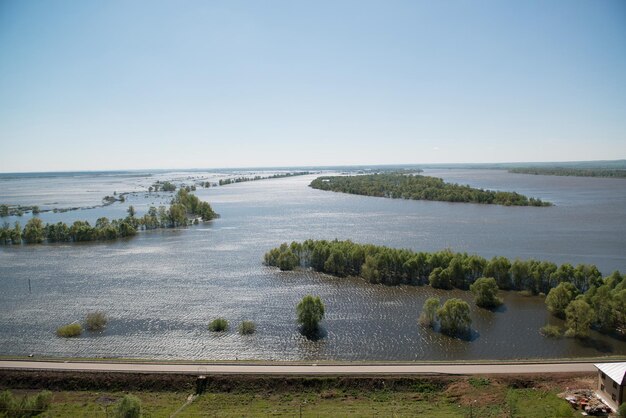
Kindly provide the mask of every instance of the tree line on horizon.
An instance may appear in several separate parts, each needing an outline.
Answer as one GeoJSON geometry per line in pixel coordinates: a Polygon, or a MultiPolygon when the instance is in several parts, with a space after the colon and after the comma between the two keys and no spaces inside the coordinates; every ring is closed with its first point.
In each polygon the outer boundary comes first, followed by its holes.
{"type": "Polygon", "coordinates": [[[582,168],[558,167],[520,167],[518,168],[512,168],[508,170],[511,173],[523,174],[542,175],[565,176],[590,177],[626,178],[626,169],[620,169],[582,168]]]}
{"type": "Polygon", "coordinates": [[[231,184],[251,181],[255,181],[269,179],[276,179],[297,176],[308,175],[313,173],[306,171],[300,171],[298,172],[278,173],[271,175],[267,176],[263,176],[257,175],[253,177],[247,177],[243,176],[234,178],[219,179],[218,186],[222,186],[231,184]]]}
{"type": "MultiPolygon", "coordinates": [[[[546,303],[551,311],[551,294],[560,295],[559,286],[568,288],[567,297],[558,297],[559,301],[563,300],[557,313],[564,312],[569,304],[578,297],[583,298],[594,308],[594,318],[590,324],[601,331],[626,336],[626,275],[622,275],[617,271],[604,279],[595,265],[581,264],[574,266],[568,263],[559,265],[548,261],[509,259],[498,255],[490,259],[465,253],[456,253],[448,249],[436,252],[417,252],[406,249],[397,249],[369,244],[359,244],[348,241],[307,240],[303,242],[285,243],[267,252],[264,257],[264,264],[277,267],[284,271],[302,267],[339,277],[358,276],[374,284],[397,285],[401,284],[422,285],[428,284],[435,288],[468,290],[479,284],[483,288],[493,286],[478,279],[491,278],[497,289],[521,291],[530,294],[547,294],[546,303]]],[[[492,294],[484,304],[489,304],[495,301],[492,294]]]]}
{"type": "Polygon", "coordinates": [[[550,206],[553,204],[534,198],[530,198],[515,192],[496,191],[474,188],[467,185],[461,185],[453,183],[447,183],[441,178],[419,175],[409,175],[397,172],[395,173],[382,173],[352,176],[325,176],[317,178],[311,182],[310,187],[317,189],[361,195],[399,199],[439,201],[502,205],[509,206],[550,206]]]}

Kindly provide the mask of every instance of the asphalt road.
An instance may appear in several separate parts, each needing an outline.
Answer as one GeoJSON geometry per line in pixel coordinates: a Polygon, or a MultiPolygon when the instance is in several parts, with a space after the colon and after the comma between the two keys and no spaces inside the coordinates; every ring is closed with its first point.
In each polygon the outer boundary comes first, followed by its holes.
{"type": "Polygon", "coordinates": [[[329,364],[243,363],[228,364],[210,363],[203,364],[155,363],[79,362],[10,360],[0,361],[0,369],[23,370],[40,370],[63,371],[152,373],[201,374],[273,375],[391,375],[424,374],[458,374],[462,375],[481,374],[533,374],[583,372],[596,372],[593,362],[531,363],[452,364],[365,364],[361,363],[349,364],[329,364]]]}

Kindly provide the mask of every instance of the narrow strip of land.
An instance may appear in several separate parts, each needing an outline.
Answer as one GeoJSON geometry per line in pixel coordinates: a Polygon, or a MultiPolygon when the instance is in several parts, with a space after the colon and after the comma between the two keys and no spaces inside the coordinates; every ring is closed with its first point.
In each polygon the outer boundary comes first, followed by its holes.
{"type": "Polygon", "coordinates": [[[197,374],[209,375],[214,374],[259,375],[390,375],[435,374],[467,375],[476,374],[531,374],[593,372],[596,370],[592,362],[534,363],[462,364],[449,363],[445,364],[361,364],[311,364],[307,365],[297,364],[249,364],[245,363],[237,364],[196,363],[191,364],[94,362],[65,362],[8,360],[0,362],[0,369],[9,370],[39,370],[101,372],[197,374]]]}

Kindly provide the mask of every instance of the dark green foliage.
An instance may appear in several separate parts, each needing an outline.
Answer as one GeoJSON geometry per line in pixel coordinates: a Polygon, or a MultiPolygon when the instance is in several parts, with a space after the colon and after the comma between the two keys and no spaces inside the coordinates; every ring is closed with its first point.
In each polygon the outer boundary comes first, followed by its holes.
{"type": "Polygon", "coordinates": [[[9,209],[8,205],[3,204],[1,205],[0,206],[0,217],[8,217],[9,215],[9,209]]]}
{"type": "Polygon", "coordinates": [[[499,289],[527,290],[535,294],[541,291],[546,293],[561,282],[574,282],[581,292],[602,282],[595,266],[580,265],[574,268],[566,264],[558,268],[552,263],[533,260],[523,261],[517,260],[512,264],[505,257],[494,257],[490,262],[479,256],[462,253],[454,253],[450,250],[428,253],[363,244],[359,244],[348,241],[323,241],[308,240],[303,242],[284,243],[280,247],[272,249],[265,254],[264,261],[267,266],[280,267],[281,260],[284,269],[300,266],[336,276],[359,276],[373,283],[380,283],[388,285],[403,284],[422,284],[429,283],[436,287],[446,289],[454,288],[468,289],[478,277],[494,277],[499,289]],[[511,280],[513,274],[510,270],[514,270],[515,281],[511,280]]]}
{"type": "Polygon", "coordinates": [[[541,334],[547,337],[552,338],[558,338],[562,336],[561,329],[557,326],[546,324],[548,325],[546,325],[540,329],[541,334]]]}
{"type": "Polygon", "coordinates": [[[10,238],[11,242],[13,245],[17,245],[21,244],[22,238],[22,230],[18,221],[16,221],[14,225],[14,227],[10,232],[10,238]]]}
{"type": "Polygon", "coordinates": [[[278,248],[273,249],[265,254],[264,261],[266,265],[271,266],[279,267],[281,271],[290,271],[297,267],[300,263],[299,258],[292,250],[287,244],[283,244],[278,248]]]}
{"type": "MultiPolygon", "coordinates": [[[[182,205],[185,218],[187,213],[200,216],[204,221],[208,221],[217,217],[217,215],[208,203],[200,200],[198,197],[190,193],[187,189],[181,188],[174,198],[172,207],[170,208],[170,212],[172,212],[172,208],[176,205],[182,205]]],[[[183,222],[182,217],[177,220],[181,223],[183,222]]]]}
{"type": "Polygon", "coordinates": [[[81,335],[83,330],[81,325],[77,323],[74,323],[62,326],[57,329],[56,334],[60,337],[69,338],[73,337],[77,337],[81,335]]]}
{"type": "Polygon", "coordinates": [[[42,243],[46,239],[45,232],[45,228],[41,219],[37,218],[31,218],[26,224],[23,233],[23,238],[26,242],[30,244],[42,243]]]}
{"type": "Polygon", "coordinates": [[[496,281],[500,289],[508,290],[512,287],[511,278],[511,263],[508,258],[504,257],[495,257],[488,261],[485,267],[484,275],[488,277],[493,277],[496,281]]]}
{"type": "Polygon", "coordinates": [[[46,228],[46,237],[49,242],[66,242],[71,240],[70,229],[66,224],[62,222],[58,222],[57,224],[47,224],[45,228],[46,228]]]}
{"type": "Polygon", "coordinates": [[[2,226],[1,228],[0,226],[0,245],[4,244],[8,244],[11,240],[11,230],[10,226],[8,222],[4,222],[2,226]]]}
{"type": "Polygon", "coordinates": [[[618,416],[621,418],[626,418],[626,403],[624,403],[620,405],[618,409],[618,416]]]}
{"type": "MultiPolygon", "coordinates": [[[[268,179],[274,179],[304,175],[313,174],[307,171],[302,172],[297,172],[279,173],[272,175],[264,177],[258,175],[253,177],[243,177],[220,179],[218,185],[222,186],[230,184],[253,181],[268,179]]],[[[203,187],[210,187],[210,182],[203,183],[203,187]]]]}
{"type": "Polygon", "coordinates": [[[494,278],[484,278],[484,277],[476,280],[470,287],[471,292],[474,293],[476,305],[485,308],[494,308],[502,304],[502,300],[497,297],[498,287],[494,278]]]}
{"type": "Polygon", "coordinates": [[[0,393],[0,416],[5,417],[18,417],[22,418],[38,416],[49,408],[52,398],[52,392],[45,390],[33,396],[25,396],[18,400],[10,391],[6,390],[0,393]]]}
{"type": "Polygon", "coordinates": [[[69,227],[63,222],[44,225],[38,217],[30,219],[22,232],[18,222],[12,230],[7,223],[0,227],[0,244],[20,244],[23,238],[27,244],[37,244],[46,241],[51,242],[80,242],[112,240],[136,235],[139,227],[146,229],[186,226],[189,222],[187,215],[198,215],[204,220],[210,220],[218,216],[207,202],[201,201],[185,189],[181,189],[172,202],[171,208],[160,207],[158,211],[155,207],[150,207],[148,213],[140,218],[135,218],[135,211],[133,205],[128,208],[129,216],[123,219],[110,220],[104,216],[97,220],[95,226],[91,226],[88,221],[76,221],[69,227]]]}
{"type": "Polygon", "coordinates": [[[222,332],[227,330],[228,328],[228,322],[226,319],[222,318],[217,318],[210,322],[210,323],[208,327],[209,330],[213,332],[222,332]]]}
{"type": "Polygon", "coordinates": [[[582,299],[576,299],[569,304],[565,310],[566,320],[566,325],[567,329],[565,335],[569,337],[582,338],[586,338],[589,332],[589,328],[593,321],[594,317],[593,309],[582,299]]]}
{"type": "Polygon", "coordinates": [[[172,192],[176,190],[176,186],[172,183],[168,181],[165,181],[165,182],[161,184],[161,190],[165,192],[172,192]]]}
{"type": "Polygon", "coordinates": [[[565,311],[570,302],[578,295],[578,291],[572,283],[568,282],[563,282],[549,292],[546,298],[546,304],[549,310],[556,316],[563,318],[565,314],[565,311]]]}
{"type": "Polygon", "coordinates": [[[451,336],[460,337],[468,336],[471,331],[470,327],[472,322],[470,316],[470,308],[468,303],[458,298],[453,298],[447,300],[442,307],[437,310],[437,316],[439,320],[441,328],[441,332],[451,336]]]}
{"type": "Polygon", "coordinates": [[[571,176],[588,177],[605,177],[626,178],[626,170],[622,169],[598,169],[600,168],[592,169],[569,168],[549,167],[527,167],[525,168],[514,168],[509,170],[509,172],[514,173],[540,175],[571,176]]]}
{"type": "MultiPolygon", "coordinates": [[[[578,294],[585,293],[585,301],[593,308],[594,316],[592,326],[603,332],[626,336],[626,281],[618,271],[603,280],[596,266],[579,264],[575,268],[570,264],[557,265],[551,262],[532,260],[515,260],[512,264],[506,257],[495,257],[488,261],[479,256],[453,252],[449,250],[429,253],[364,244],[359,244],[348,241],[307,240],[303,242],[286,243],[265,253],[264,264],[287,270],[300,266],[340,277],[347,276],[360,276],[372,283],[381,283],[386,285],[430,283],[434,287],[446,289],[455,288],[467,289],[480,277],[493,277],[498,289],[523,291],[529,294],[548,293],[546,300],[549,311],[565,319],[565,309],[578,294]]],[[[487,306],[499,301],[495,296],[493,284],[490,284],[490,297],[485,300],[487,306]]]]}
{"type": "Polygon", "coordinates": [[[438,320],[437,316],[437,312],[440,307],[440,299],[436,297],[431,297],[426,300],[419,318],[420,325],[427,326],[434,328],[438,320]]]}
{"type": "Polygon", "coordinates": [[[256,331],[256,326],[254,322],[250,321],[242,321],[238,328],[238,332],[243,335],[247,335],[254,334],[256,331]]]}
{"type": "Polygon", "coordinates": [[[319,296],[315,297],[311,295],[307,295],[296,305],[297,321],[302,327],[304,333],[307,334],[313,333],[317,331],[319,323],[323,318],[325,313],[325,307],[319,296]]]}
{"type": "Polygon", "coordinates": [[[132,395],[125,395],[116,405],[114,413],[116,418],[139,418],[141,415],[141,401],[136,397],[132,395]]]}
{"type": "Polygon", "coordinates": [[[448,289],[446,290],[452,289],[452,283],[450,279],[450,273],[448,269],[444,269],[440,267],[435,267],[437,268],[433,269],[429,276],[429,283],[432,287],[442,289],[448,289]]]}
{"type": "Polygon", "coordinates": [[[101,331],[106,327],[108,320],[106,316],[103,312],[98,311],[94,312],[91,312],[87,314],[85,322],[86,324],[86,328],[90,331],[101,331]]]}
{"type": "Polygon", "coordinates": [[[486,204],[496,204],[510,206],[551,206],[549,202],[543,202],[539,199],[529,198],[514,192],[507,192],[478,189],[462,185],[446,183],[439,178],[417,175],[408,175],[400,173],[384,173],[354,176],[334,176],[320,177],[312,181],[310,186],[317,189],[371,196],[420,200],[475,203],[486,204]]]}

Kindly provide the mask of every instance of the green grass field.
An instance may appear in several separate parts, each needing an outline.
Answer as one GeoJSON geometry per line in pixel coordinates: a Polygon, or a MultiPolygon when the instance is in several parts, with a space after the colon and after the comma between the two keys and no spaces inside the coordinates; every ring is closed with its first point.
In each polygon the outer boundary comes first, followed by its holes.
{"type": "MultiPolygon", "coordinates": [[[[435,417],[562,417],[580,416],[567,403],[556,396],[570,381],[561,381],[552,385],[543,382],[532,387],[517,388],[509,382],[492,380],[486,378],[460,377],[442,385],[420,384],[400,390],[390,390],[383,388],[350,388],[319,390],[273,390],[266,387],[260,390],[247,389],[228,391],[215,391],[199,395],[176,415],[180,417],[263,417],[267,416],[278,417],[367,417],[371,416],[398,417],[420,416],[435,417]]],[[[115,404],[127,392],[55,391],[51,408],[41,416],[60,417],[100,417],[113,416],[115,404]]],[[[189,393],[132,391],[142,401],[142,417],[169,417],[186,403],[189,393]]],[[[582,385],[590,384],[590,380],[581,381],[582,385]]],[[[25,391],[15,391],[18,396],[25,391]]]]}

